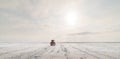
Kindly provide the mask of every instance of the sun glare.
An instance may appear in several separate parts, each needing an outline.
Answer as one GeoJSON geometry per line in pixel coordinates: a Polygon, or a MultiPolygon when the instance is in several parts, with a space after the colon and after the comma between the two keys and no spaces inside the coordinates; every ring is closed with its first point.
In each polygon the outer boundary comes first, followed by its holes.
{"type": "Polygon", "coordinates": [[[76,12],[68,12],[65,17],[66,17],[65,21],[66,19],[66,24],[68,28],[74,28],[76,26],[77,22],[77,20],[78,16],[76,12]]]}

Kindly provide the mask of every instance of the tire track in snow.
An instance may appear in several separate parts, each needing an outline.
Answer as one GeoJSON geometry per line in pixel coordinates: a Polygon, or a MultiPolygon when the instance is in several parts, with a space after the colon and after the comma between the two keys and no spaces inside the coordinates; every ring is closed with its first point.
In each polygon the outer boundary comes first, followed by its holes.
{"type": "Polygon", "coordinates": [[[64,56],[65,52],[64,50],[63,52],[64,48],[62,49],[61,45],[56,45],[58,46],[50,46],[52,47],[48,50],[50,51],[48,51],[42,55],[41,59],[66,59],[66,58],[65,54],[64,56]],[[59,54],[58,52],[59,50],[59,54]]]}
{"type": "Polygon", "coordinates": [[[66,46],[68,53],[69,51],[68,55],[68,59],[86,59],[85,53],[79,51],[71,47],[71,45],[67,45],[67,47],[65,44],[65,48],[66,46]]]}
{"type": "Polygon", "coordinates": [[[98,59],[118,59],[107,55],[106,55],[98,53],[94,52],[96,51],[91,51],[91,50],[84,47],[78,48],[72,46],[73,48],[85,53],[89,55],[93,56],[98,59]]]}
{"type": "MultiPolygon", "coordinates": [[[[118,59],[112,56],[101,53],[97,52],[98,51],[93,51],[93,50],[88,47],[90,46],[81,46],[83,49],[91,53],[96,54],[102,58],[102,59],[106,58],[104,59],[108,58],[106,59],[118,59]]],[[[92,46],[89,47],[97,48],[94,46],[95,47],[92,46]]],[[[104,46],[104,48],[105,48],[105,47],[104,46]]]]}
{"type": "Polygon", "coordinates": [[[62,51],[66,53],[63,55],[67,58],[65,59],[71,59],[68,57],[68,53],[69,53],[66,47],[65,48],[63,44],[62,47],[62,51]]]}
{"type": "MultiPolygon", "coordinates": [[[[119,54],[119,50],[120,50],[119,47],[120,46],[118,46],[114,48],[112,47],[114,46],[109,47],[111,46],[107,44],[106,46],[106,43],[104,47],[104,45],[100,45],[96,46],[95,44],[93,45],[94,44],[90,45],[91,44],[87,45],[89,44],[82,46],[85,47],[87,49],[99,54],[102,55],[109,57],[109,59],[113,58],[111,59],[118,59],[116,58],[120,56],[118,55],[115,55],[118,53],[119,54]],[[114,51],[117,52],[117,53],[114,53],[114,56],[112,52],[114,51]],[[104,53],[104,52],[108,52],[108,53],[104,53]],[[94,48],[94,49],[93,50],[93,48],[94,48]],[[98,52],[98,50],[99,50],[99,51],[98,52]],[[102,52],[102,50],[103,50],[103,51],[102,52]],[[111,53],[109,53],[109,52],[110,52],[111,53]]],[[[109,44],[110,44],[110,43],[109,42],[109,44]]]]}
{"type": "MultiPolygon", "coordinates": [[[[74,50],[73,49],[70,45],[63,45],[63,47],[62,47],[64,52],[66,53],[64,54],[66,58],[67,59],[85,59],[85,56],[84,58],[82,54],[82,56],[76,55],[74,50]]],[[[77,50],[77,52],[78,52],[78,51],[77,50]]]]}
{"type": "Polygon", "coordinates": [[[48,46],[42,49],[41,48],[36,50],[37,51],[30,52],[33,54],[29,55],[28,59],[37,59],[41,58],[43,54],[49,50],[51,48],[48,46]]]}
{"type": "MultiPolygon", "coordinates": [[[[30,48],[23,50],[19,50],[24,52],[17,53],[20,51],[12,52],[15,54],[19,54],[17,55],[12,56],[8,57],[5,57],[5,59],[30,59],[35,58],[33,56],[37,53],[39,53],[37,52],[45,49],[46,48],[43,48],[39,47],[41,48],[38,47],[37,49],[26,52],[25,50],[29,50],[30,48]]],[[[11,53],[10,52],[10,54],[11,54],[11,53]]],[[[9,54],[8,53],[8,55],[9,55],[9,54]]]]}
{"type": "Polygon", "coordinates": [[[50,59],[52,58],[52,56],[51,57],[48,57],[49,55],[51,55],[51,54],[54,51],[55,47],[51,47],[50,45],[49,48],[48,48],[41,53],[38,53],[34,55],[35,57],[40,57],[35,59],[39,59],[40,58],[40,59],[44,59],[47,57],[50,59]],[[48,56],[47,56],[48,55],[48,56]]]}
{"type": "Polygon", "coordinates": [[[27,48],[19,49],[17,50],[9,51],[1,53],[0,52],[0,56],[11,53],[23,50],[29,49],[31,47],[27,48]]]}
{"type": "Polygon", "coordinates": [[[102,59],[104,58],[107,59],[105,58],[110,59],[117,59],[117,58],[107,55],[100,53],[99,53],[95,51],[89,50],[91,49],[86,48],[86,50],[92,53],[94,53],[98,55],[98,56],[102,56],[102,59]]]}
{"type": "Polygon", "coordinates": [[[63,50],[65,53],[65,55],[66,59],[87,59],[84,52],[81,52],[77,50],[72,47],[70,46],[72,45],[63,45],[63,50]],[[77,55],[76,53],[77,51],[77,55]],[[83,55],[83,53],[84,53],[84,54],[83,55]]]}
{"type": "Polygon", "coordinates": [[[92,56],[96,59],[101,59],[101,58],[90,53],[81,49],[77,48],[72,46],[73,49],[76,49],[80,51],[81,52],[85,53],[87,55],[92,56]]]}
{"type": "Polygon", "coordinates": [[[31,49],[30,48],[29,46],[28,48],[26,48],[15,50],[6,52],[2,54],[1,53],[0,59],[12,59],[10,58],[14,59],[20,57],[21,56],[18,56],[20,54],[24,52],[25,52],[26,49],[26,51],[31,49]],[[16,57],[17,55],[18,57],[16,57]]]}

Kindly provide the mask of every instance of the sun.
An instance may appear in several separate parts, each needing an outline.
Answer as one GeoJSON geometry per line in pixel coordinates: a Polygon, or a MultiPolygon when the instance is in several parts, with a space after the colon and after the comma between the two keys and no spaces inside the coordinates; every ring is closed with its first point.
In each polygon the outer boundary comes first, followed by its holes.
{"type": "Polygon", "coordinates": [[[77,22],[78,16],[76,12],[72,11],[71,11],[67,13],[66,12],[65,21],[66,19],[66,24],[68,28],[75,28],[77,24],[77,22]]]}

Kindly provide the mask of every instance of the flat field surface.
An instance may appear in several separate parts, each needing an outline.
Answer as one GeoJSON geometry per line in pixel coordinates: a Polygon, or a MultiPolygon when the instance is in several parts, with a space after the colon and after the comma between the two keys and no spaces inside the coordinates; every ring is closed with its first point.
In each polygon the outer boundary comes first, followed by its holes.
{"type": "Polygon", "coordinates": [[[41,43],[37,44],[39,43],[35,44],[36,43],[32,44],[34,43],[0,43],[0,59],[120,59],[120,43],[57,43],[57,45],[55,46],[49,46],[49,43],[41,43]]]}

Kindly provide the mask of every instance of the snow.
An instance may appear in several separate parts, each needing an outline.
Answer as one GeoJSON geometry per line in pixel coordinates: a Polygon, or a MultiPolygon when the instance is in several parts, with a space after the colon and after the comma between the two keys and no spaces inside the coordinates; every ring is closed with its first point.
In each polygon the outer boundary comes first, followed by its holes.
{"type": "Polygon", "coordinates": [[[26,44],[16,43],[10,44],[12,43],[1,43],[0,46],[0,59],[120,59],[120,43],[59,43],[55,46],[49,46],[49,43],[41,43],[37,44],[33,43],[35,44],[30,43],[26,44]]]}

